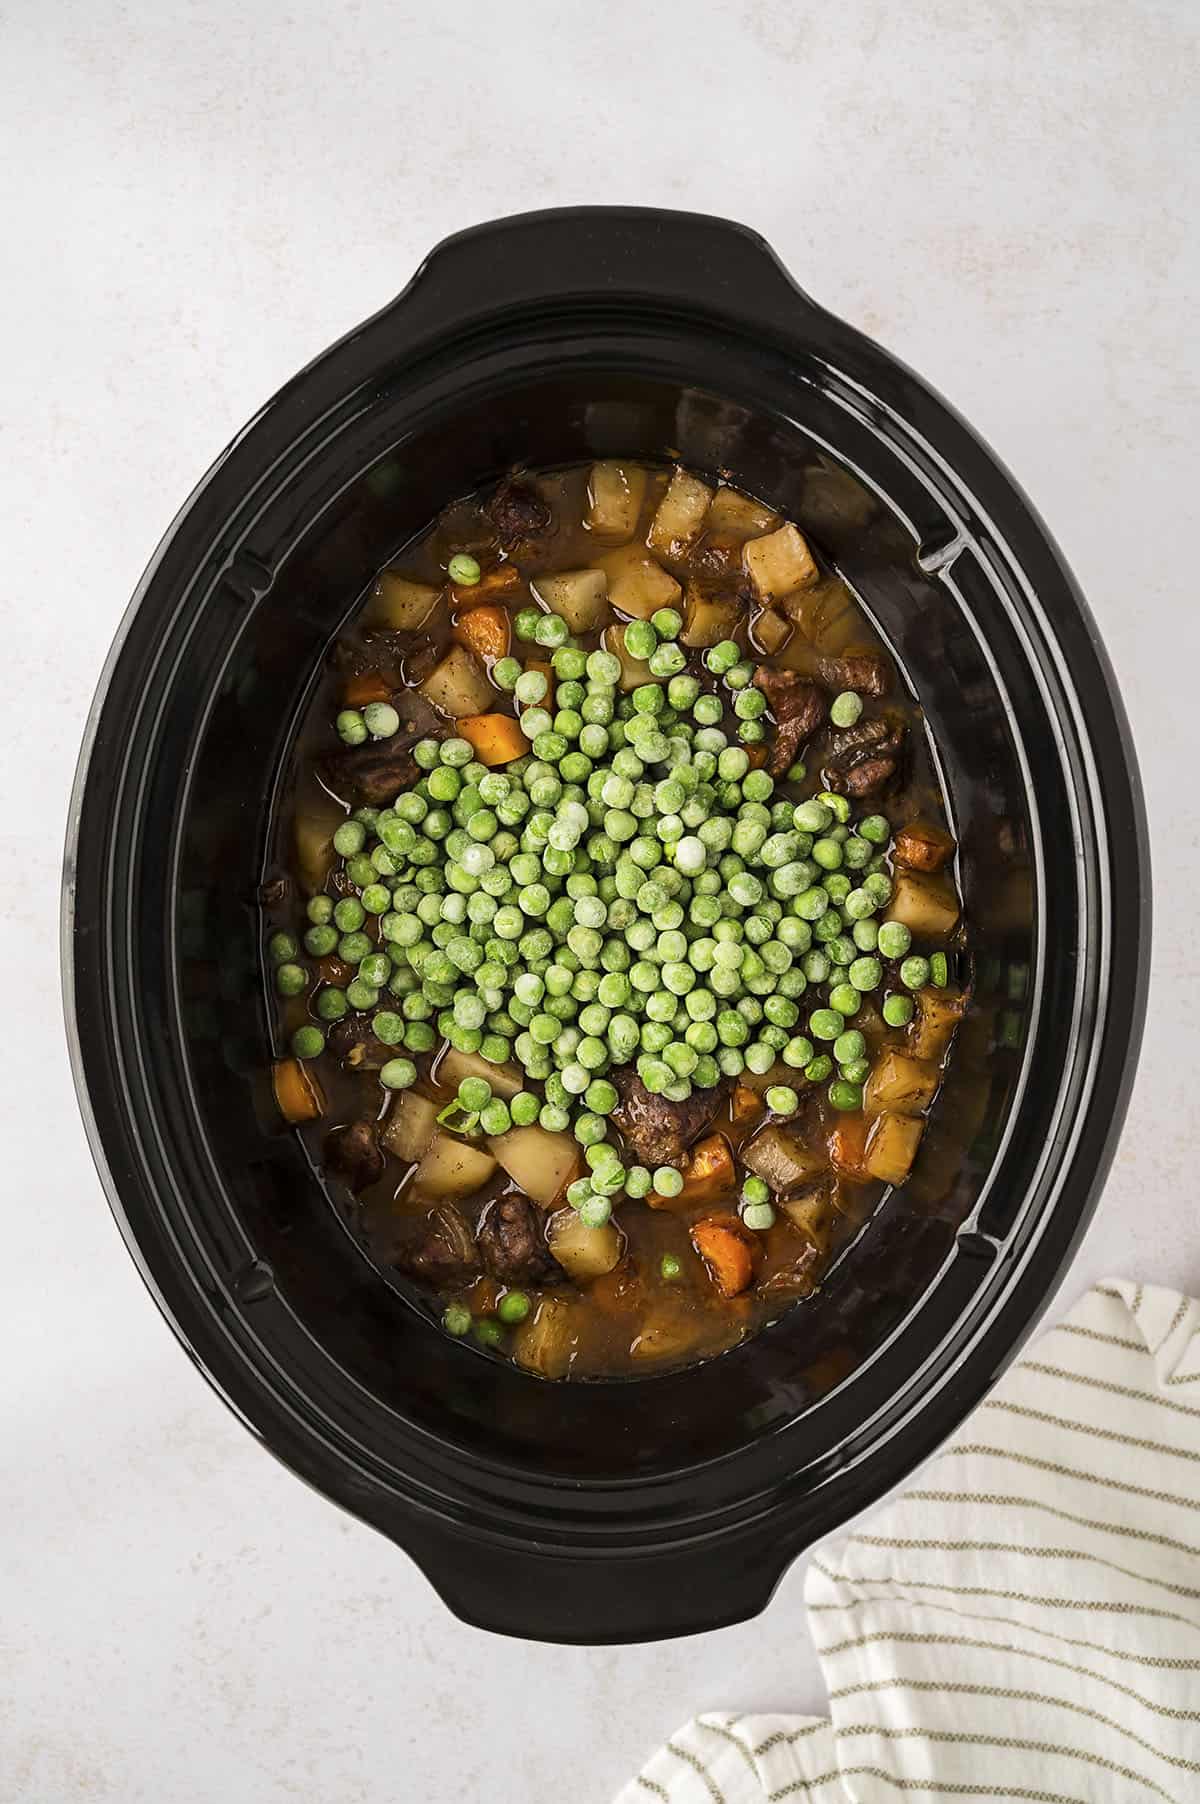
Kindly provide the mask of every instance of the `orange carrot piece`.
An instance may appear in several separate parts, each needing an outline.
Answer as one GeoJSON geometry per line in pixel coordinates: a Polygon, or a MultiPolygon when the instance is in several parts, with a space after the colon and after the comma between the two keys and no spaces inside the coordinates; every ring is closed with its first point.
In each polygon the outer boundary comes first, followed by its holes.
{"type": "Polygon", "coordinates": [[[324,1098],[318,1082],[301,1061],[294,1059],[279,1060],[273,1065],[272,1080],[276,1103],[285,1121],[292,1125],[316,1119],[323,1113],[325,1105],[324,1098]]]}
{"type": "Polygon", "coordinates": [[[503,607],[496,605],[483,605],[471,608],[460,616],[451,632],[453,637],[483,658],[498,659],[508,654],[510,638],[509,615],[503,607]]]}
{"type": "Polygon", "coordinates": [[[393,692],[394,686],[380,671],[369,671],[350,678],[345,685],[343,696],[346,707],[361,707],[373,702],[386,702],[393,692]]]}
{"type": "Polygon", "coordinates": [[[731,1215],[722,1215],[707,1218],[695,1224],[691,1231],[693,1245],[722,1296],[732,1299],[747,1288],[753,1279],[753,1254],[744,1229],[736,1217],[731,1215]]]}
{"type": "Polygon", "coordinates": [[[828,1143],[830,1159],[835,1169],[844,1176],[864,1182],[868,1175],[866,1167],[866,1143],[870,1122],[862,1113],[842,1116],[830,1133],[828,1143]]]}
{"type": "Polygon", "coordinates": [[[895,864],[927,873],[940,870],[956,850],[956,842],[948,833],[933,823],[919,819],[900,829],[896,834],[893,852],[895,864]]]}
{"type": "Polygon", "coordinates": [[[515,718],[500,713],[462,717],[455,723],[457,733],[471,744],[479,761],[488,767],[505,763],[529,753],[530,747],[515,718]]]}
{"type": "Polygon", "coordinates": [[[716,1201],[734,1188],[736,1176],[732,1155],[727,1141],[722,1134],[713,1134],[698,1143],[692,1151],[685,1167],[683,1189],[674,1197],[667,1197],[652,1191],[645,1199],[648,1205],[655,1208],[695,1207],[716,1201]]]}
{"type": "Polygon", "coordinates": [[[477,584],[451,584],[450,594],[459,606],[473,609],[480,605],[515,595],[521,585],[521,578],[514,565],[503,565],[485,573],[477,584]]]}

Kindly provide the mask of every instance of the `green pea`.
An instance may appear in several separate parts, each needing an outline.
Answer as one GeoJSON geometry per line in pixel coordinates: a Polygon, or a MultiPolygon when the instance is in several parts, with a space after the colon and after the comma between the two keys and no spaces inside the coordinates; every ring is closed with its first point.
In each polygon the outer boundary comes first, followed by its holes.
{"type": "Polygon", "coordinates": [[[319,1057],[325,1047],[325,1036],[322,1030],[313,1025],[305,1025],[296,1029],[291,1038],[291,1051],[296,1058],[306,1060],[319,1057]]]}
{"type": "Polygon", "coordinates": [[[302,965],[289,961],[278,965],[275,971],[275,985],[279,994],[284,997],[293,997],[299,995],[307,988],[309,980],[308,972],[302,965]]]}
{"type": "Polygon", "coordinates": [[[918,955],[914,955],[905,958],[901,963],[899,973],[901,982],[908,988],[914,990],[919,989],[930,980],[930,964],[928,959],[918,955]]]}
{"type": "Polygon", "coordinates": [[[914,1005],[910,997],[899,994],[892,994],[885,998],[882,1007],[883,1018],[890,1027],[903,1027],[911,1021],[914,1013],[914,1005]]]}
{"type": "Polygon", "coordinates": [[[830,1083],[827,1093],[830,1103],[835,1109],[845,1112],[859,1110],[862,1105],[863,1093],[861,1084],[853,1083],[840,1078],[830,1083]]]}

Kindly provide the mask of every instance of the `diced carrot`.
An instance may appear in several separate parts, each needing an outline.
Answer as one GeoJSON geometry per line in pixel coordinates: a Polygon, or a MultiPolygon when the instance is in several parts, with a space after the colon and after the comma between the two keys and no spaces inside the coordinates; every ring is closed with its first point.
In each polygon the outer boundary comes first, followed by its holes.
{"type": "Polygon", "coordinates": [[[828,1142],[830,1161],[838,1172],[852,1179],[864,1182],[868,1175],[866,1167],[866,1143],[870,1122],[863,1114],[848,1114],[840,1118],[830,1133],[828,1142]]]}
{"type": "Polygon", "coordinates": [[[928,873],[941,869],[956,850],[956,842],[946,831],[932,823],[919,819],[898,830],[895,839],[893,856],[897,865],[928,873]]]}
{"type": "Polygon", "coordinates": [[[707,1218],[695,1224],[691,1231],[692,1242],[720,1293],[727,1298],[735,1297],[749,1286],[753,1277],[753,1256],[746,1232],[735,1216],[726,1214],[707,1218]]]}
{"type": "Polygon", "coordinates": [[[500,605],[483,605],[470,608],[459,617],[453,629],[453,637],[481,657],[499,659],[507,654],[510,641],[510,625],[508,612],[500,605]]]}
{"type": "Polygon", "coordinates": [[[317,1080],[301,1061],[294,1059],[279,1060],[273,1065],[272,1080],[276,1103],[285,1121],[292,1125],[319,1118],[325,1107],[324,1097],[317,1080]]]}
{"type": "Polygon", "coordinates": [[[505,564],[486,572],[475,585],[451,585],[450,594],[459,606],[472,609],[480,605],[514,595],[521,586],[521,579],[518,570],[512,564],[505,564]]]}
{"type": "Polygon", "coordinates": [[[734,1188],[736,1176],[730,1147],[722,1134],[713,1134],[698,1143],[692,1151],[685,1167],[683,1190],[673,1197],[667,1197],[651,1191],[645,1198],[649,1206],[657,1208],[693,1207],[714,1202],[734,1188]]]}
{"type": "Polygon", "coordinates": [[[373,702],[386,702],[393,692],[394,686],[380,671],[367,671],[348,679],[343,692],[343,698],[347,707],[361,707],[373,702]]]}
{"type": "Polygon", "coordinates": [[[526,659],[523,666],[526,670],[539,672],[546,678],[548,686],[547,693],[540,705],[552,714],[555,710],[555,693],[556,687],[555,676],[552,665],[548,662],[534,659],[526,659]]]}
{"type": "Polygon", "coordinates": [[[746,1085],[739,1083],[734,1090],[731,1101],[731,1110],[732,1120],[735,1127],[745,1126],[757,1120],[764,1110],[764,1104],[760,1095],[746,1085]]]}
{"type": "Polygon", "coordinates": [[[509,762],[528,753],[530,746],[514,717],[500,714],[487,714],[462,717],[455,723],[458,734],[472,745],[478,760],[489,767],[509,762]]]}

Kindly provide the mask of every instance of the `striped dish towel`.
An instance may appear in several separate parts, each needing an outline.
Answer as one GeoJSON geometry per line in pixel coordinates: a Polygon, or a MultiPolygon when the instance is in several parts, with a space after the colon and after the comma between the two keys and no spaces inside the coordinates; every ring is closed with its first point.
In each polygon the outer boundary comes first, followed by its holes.
{"type": "Polygon", "coordinates": [[[705,1715],[681,1729],[622,1792],[616,1804],[896,1804],[896,1800],[1016,1800],[1028,1804],[1133,1804],[1200,1801],[1200,1303],[1164,1290],[1115,1281],[1100,1285],[1016,1364],[940,1455],[859,1531],[816,1552],[805,1583],[809,1622],[828,1686],[830,1718],[705,1715]]]}

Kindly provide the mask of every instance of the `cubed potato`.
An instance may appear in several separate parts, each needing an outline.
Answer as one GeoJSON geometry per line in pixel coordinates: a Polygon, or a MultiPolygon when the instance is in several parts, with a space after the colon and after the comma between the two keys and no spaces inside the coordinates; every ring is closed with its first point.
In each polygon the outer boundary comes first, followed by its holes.
{"type": "Polygon", "coordinates": [[[322,890],[335,861],[333,835],[346,818],[345,812],[330,802],[327,808],[316,806],[298,811],[294,818],[293,833],[299,873],[304,886],[311,894],[322,890]]]}
{"type": "Polygon", "coordinates": [[[844,1219],[835,1201],[832,1182],[827,1180],[809,1187],[792,1199],[781,1201],[778,1206],[782,1215],[822,1254],[828,1251],[844,1219]]]}
{"type": "Polygon", "coordinates": [[[661,556],[676,558],[681,557],[703,530],[713,491],[696,477],[683,469],[678,467],[673,474],[652,521],[647,538],[649,547],[661,556]]]}
{"type": "Polygon", "coordinates": [[[914,998],[916,1011],[908,1033],[908,1047],[914,1058],[939,1063],[943,1061],[957,1027],[965,1011],[967,998],[965,994],[956,990],[927,987],[918,992],[914,998]]]}
{"type": "Polygon", "coordinates": [[[607,574],[609,603],[621,614],[646,619],[659,608],[676,605],[681,595],[681,585],[639,545],[627,545],[603,555],[600,560],[607,574]]]}
{"type": "Polygon", "coordinates": [[[773,608],[762,608],[752,617],[749,633],[753,644],[770,658],[781,650],[793,632],[792,623],[773,608]]]}
{"type": "Polygon", "coordinates": [[[464,646],[455,644],[420,686],[420,692],[438,710],[454,719],[486,713],[495,693],[479,660],[464,646]]]}
{"type": "Polygon", "coordinates": [[[899,922],[908,927],[915,938],[943,937],[953,930],[959,920],[960,906],[958,896],[949,880],[941,875],[902,870],[897,873],[892,897],[886,912],[885,920],[899,922]]]}
{"type": "Polygon", "coordinates": [[[601,461],[593,465],[588,484],[589,510],[585,522],[593,533],[603,537],[629,539],[636,530],[646,489],[647,471],[637,466],[611,461],[601,461]]]}
{"type": "Polygon", "coordinates": [[[464,1053],[448,1046],[436,1067],[434,1075],[437,1083],[448,1090],[456,1090],[465,1077],[481,1077],[489,1083],[494,1094],[507,1101],[523,1088],[523,1077],[517,1067],[511,1064],[495,1064],[474,1053],[464,1053]]]}
{"type": "Polygon", "coordinates": [[[588,568],[535,577],[531,582],[531,588],[545,606],[565,620],[572,633],[583,634],[595,630],[608,618],[608,579],[604,569],[588,568]]]}
{"type": "Polygon", "coordinates": [[[869,1114],[889,1112],[907,1115],[919,1115],[930,1106],[940,1082],[940,1072],[936,1064],[917,1058],[890,1046],[882,1052],[871,1073],[864,1095],[864,1107],[869,1114]]]}
{"type": "Polygon", "coordinates": [[[581,1149],[570,1133],[554,1133],[534,1125],[516,1128],[488,1142],[492,1152],[520,1190],[543,1208],[550,1207],[582,1170],[581,1149]]]}
{"type": "Polygon", "coordinates": [[[924,1127],[923,1119],[886,1112],[877,1117],[867,1145],[866,1169],[870,1176],[883,1183],[900,1186],[906,1181],[913,1165],[924,1127]]]}
{"type": "Polygon", "coordinates": [[[603,646],[619,658],[622,667],[619,687],[623,692],[627,692],[653,679],[649,672],[647,662],[633,657],[624,646],[624,624],[617,623],[607,628],[602,638],[603,646]]]}
{"type": "Polygon", "coordinates": [[[709,508],[708,525],[715,532],[724,532],[743,537],[767,533],[778,524],[779,516],[764,504],[730,486],[721,485],[713,495],[709,508]]]}
{"type": "Polygon", "coordinates": [[[685,1312],[677,1306],[653,1311],[646,1316],[630,1346],[631,1358],[640,1363],[664,1363],[684,1360],[697,1346],[704,1332],[703,1317],[685,1312]]]}
{"type": "Polygon", "coordinates": [[[621,1237],[619,1231],[611,1221],[600,1227],[587,1227],[574,1209],[567,1207],[552,1214],[546,1222],[546,1238],[553,1257],[572,1280],[578,1283],[587,1283],[608,1273],[617,1265],[621,1256],[621,1237]]]}
{"type": "Polygon", "coordinates": [[[827,1160],[821,1151],[808,1145],[777,1124],[765,1126],[741,1151],[741,1160],[748,1169],[764,1179],[775,1195],[786,1194],[805,1182],[814,1179],[827,1169],[827,1160]]]}
{"type": "Polygon", "coordinates": [[[497,1160],[482,1148],[438,1131],[413,1175],[411,1188],[414,1194],[429,1198],[462,1200],[475,1194],[491,1177],[496,1169],[497,1160]]]}
{"type": "Polygon", "coordinates": [[[896,865],[929,874],[940,870],[952,856],[956,848],[956,843],[951,835],[942,828],[924,819],[917,819],[897,831],[894,841],[893,854],[896,865]]]}
{"type": "Polygon", "coordinates": [[[374,624],[385,626],[394,631],[413,631],[424,625],[437,603],[439,591],[436,587],[404,578],[397,572],[388,570],[381,573],[368,603],[367,618],[374,624]]]}
{"type": "Polygon", "coordinates": [[[794,649],[838,656],[862,636],[862,617],[848,587],[840,578],[830,577],[810,588],[798,590],[780,599],[777,606],[799,627],[805,639],[794,642],[794,649]]]}
{"type": "Polygon", "coordinates": [[[437,1131],[437,1104],[417,1091],[410,1089],[398,1094],[391,1105],[380,1137],[386,1150],[402,1162],[409,1164],[418,1163],[428,1150],[437,1131]]]}
{"type": "Polygon", "coordinates": [[[694,585],[688,584],[684,605],[684,625],[680,636],[682,644],[694,648],[711,646],[734,635],[742,621],[745,611],[742,605],[734,597],[713,597],[705,594],[694,585]]]}
{"type": "Polygon", "coordinates": [[[526,1370],[546,1378],[555,1379],[565,1377],[573,1358],[577,1340],[573,1311],[565,1299],[546,1296],[516,1332],[512,1348],[514,1361],[526,1370]]]}
{"type": "Polygon", "coordinates": [[[744,566],[760,599],[765,603],[818,583],[820,573],[806,541],[792,522],[787,522],[777,531],[747,542],[743,555],[744,566]]]}

